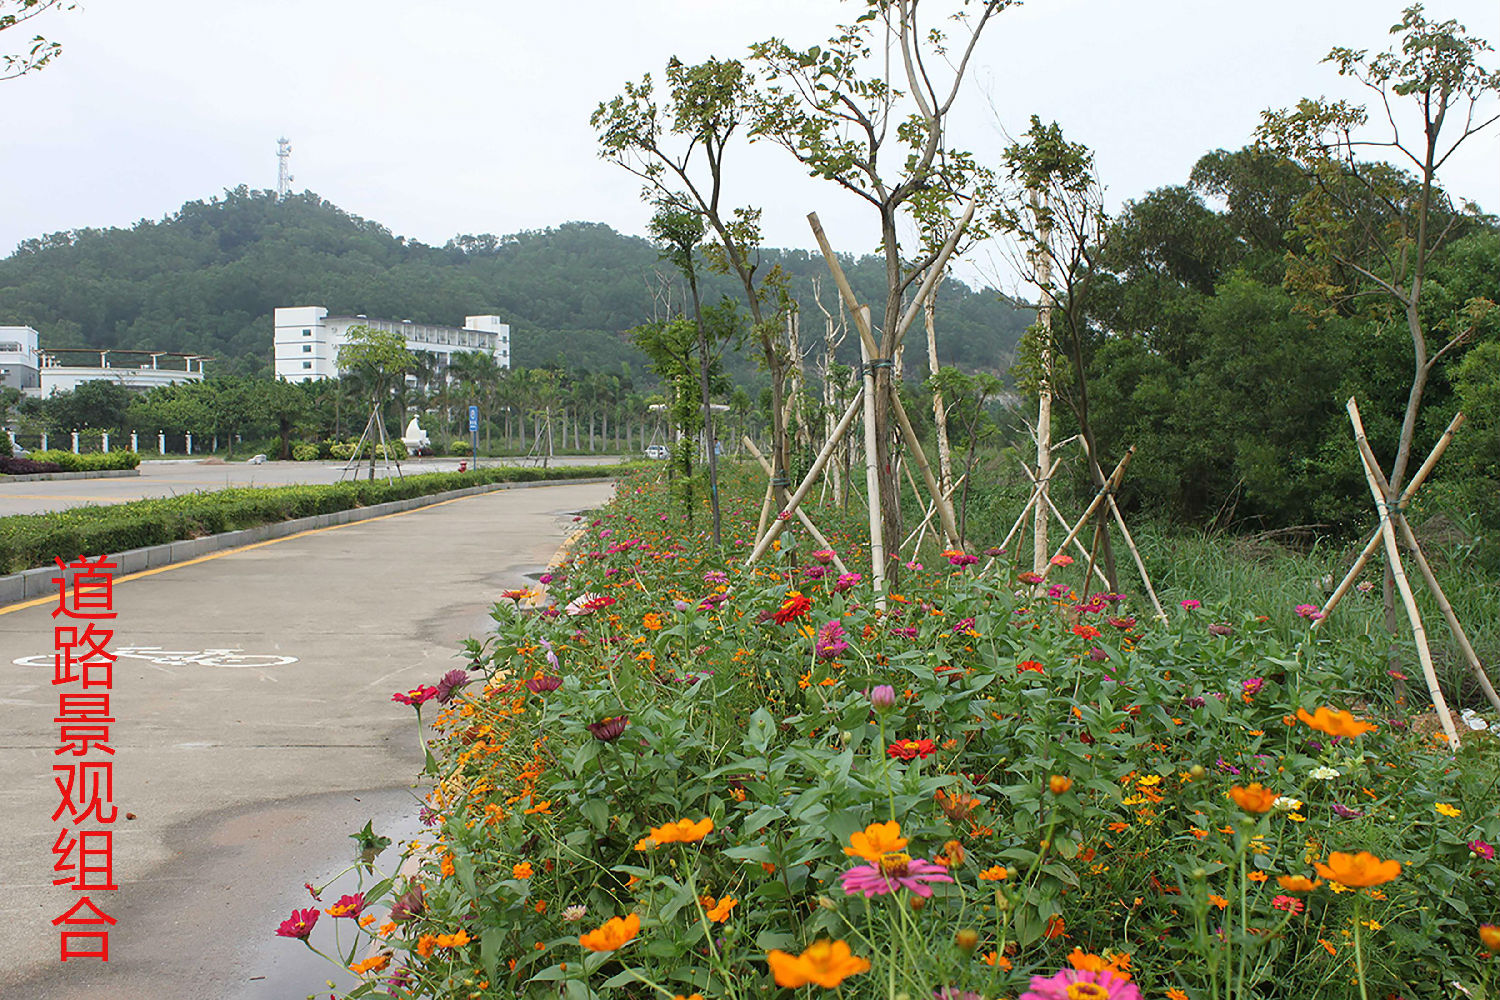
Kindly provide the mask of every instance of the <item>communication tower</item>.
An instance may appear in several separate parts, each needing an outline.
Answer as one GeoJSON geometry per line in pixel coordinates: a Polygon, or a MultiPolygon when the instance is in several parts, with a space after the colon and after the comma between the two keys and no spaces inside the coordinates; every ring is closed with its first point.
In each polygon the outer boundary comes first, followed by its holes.
{"type": "Polygon", "coordinates": [[[277,191],[279,200],[285,198],[290,192],[291,183],[294,179],[289,170],[289,159],[291,151],[290,141],[283,137],[278,140],[278,150],[277,155],[279,163],[278,172],[278,184],[277,191]]]}

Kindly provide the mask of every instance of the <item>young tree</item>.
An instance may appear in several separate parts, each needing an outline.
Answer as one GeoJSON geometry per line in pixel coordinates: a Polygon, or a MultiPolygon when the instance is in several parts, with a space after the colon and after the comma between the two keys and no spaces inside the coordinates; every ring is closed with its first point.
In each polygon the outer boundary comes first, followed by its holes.
{"type": "MultiPolygon", "coordinates": [[[[337,362],[339,368],[361,379],[367,386],[372,407],[371,420],[384,421],[383,406],[390,399],[392,389],[414,365],[414,358],[406,346],[405,338],[395,332],[375,330],[361,323],[346,330],[346,342],[338,347],[337,362]]],[[[371,440],[369,478],[373,481],[377,441],[371,440]]]]}
{"type": "MultiPolygon", "coordinates": [[[[1092,151],[1082,144],[1068,141],[1057,124],[1045,125],[1034,115],[1023,141],[1012,144],[1005,153],[1005,164],[1014,194],[993,214],[995,228],[1013,235],[1024,251],[1020,258],[1023,273],[1053,305],[1050,323],[1033,327],[1022,345],[1021,380],[1033,387],[1048,386],[1070,409],[1089,451],[1088,473],[1096,489],[1106,485],[1098,443],[1091,417],[1087,374],[1094,347],[1087,310],[1089,294],[1108,221],[1103,209],[1103,191],[1095,171],[1092,151]]],[[[1109,510],[1101,505],[1098,512],[1105,569],[1112,590],[1118,588],[1108,529],[1109,510]]]]}
{"type": "Polygon", "coordinates": [[[900,485],[891,453],[892,368],[907,290],[939,259],[942,240],[931,237],[951,224],[958,202],[979,196],[988,177],[971,155],[950,145],[950,118],[973,53],[988,22],[1013,0],[965,0],[952,18],[960,33],[951,53],[944,33],[927,16],[933,3],[920,0],[867,0],[863,14],[824,45],[797,50],[778,38],[752,45],[752,58],[766,69],[766,85],[757,96],[752,134],[782,145],[817,177],[828,179],[866,202],[877,214],[885,266],[885,302],[877,304],[878,357],[871,359],[875,384],[876,459],[883,535],[892,540],[901,538],[900,485]],[[897,226],[910,216],[928,235],[922,250],[911,256],[903,252],[897,226]]]}
{"type": "Polygon", "coordinates": [[[777,501],[784,504],[789,454],[783,413],[787,356],[780,339],[779,314],[766,315],[765,307],[785,281],[778,268],[760,274],[760,209],[751,207],[726,208],[723,194],[725,153],[734,135],[745,123],[749,113],[745,100],[753,80],[739,61],[710,59],[692,67],[673,57],[666,66],[669,100],[658,104],[649,73],[639,84],[627,83],[624,94],[599,105],[590,120],[600,137],[601,155],[647,181],[646,198],[662,207],[700,217],[716,238],[703,248],[710,267],[721,273],[733,273],[742,285],[771,385],[772,466],[777,501]]]}
{"type": "MultiPolygon", "coordinates": [[[[1492,48],[1455,21],[1430,22],[1419,4],[1413,4],[1389,33],[1401,36],[1398,47],[1371,57],[1367,51],[1335,47],[1325,59],[1378,97],[1382,120],[1372,125],[1369,110],[1350,101],[1302,100],[1295,109],[1265,112],[1256,136],[1262,145],[1297,162],[1309,178],[1313,189],[1297,204],[1297,229],[1307,249],[1289,261],[1287,284],[1304,294],[1328,300],[1366,303],[1377,319],[1404,323],[1411,342],[1412,373],[1383,500],[1393,505],[1405,486],[1426,386],[1437,363],[1468,340],[1495,303],[1473,297],[1440,322],[1448,342],[1435,350],[1428,339],[1436,332],[1423,318],[1428,272],[1441,249],[1464,228],[1464,216],[1438,184],[1438,173],[1459,148],[1499,119],[1500,71],[1483,68],[1478,59],[1492,48]],[[1399,165],[1362,159],[1370,155],[1392,157],[1399,165]],[[1399,123],[1411,117],[1419,124],[1416,130],[1399,123]]],[[[1393,567],[1387,564],[1384,589],[1387,626],[1396,629],[1393,567]]]]}
{"type": "Polygon", "coordinates": [[[688,282],[695,330],[698,377],[702,412],[701,416],[708,454],[709,481],[712,521],[712,538],[715,549],[722,548],[718,477],[717,446],[710,390],[710,371],[715,358],[711,352],[699,291],[697,268],[697,252],[705,233],[703,217],[698,214],[662,204],[651,221],[649,228],[652,236],[663,245],[663,256],[681,272],[688,282]]]}

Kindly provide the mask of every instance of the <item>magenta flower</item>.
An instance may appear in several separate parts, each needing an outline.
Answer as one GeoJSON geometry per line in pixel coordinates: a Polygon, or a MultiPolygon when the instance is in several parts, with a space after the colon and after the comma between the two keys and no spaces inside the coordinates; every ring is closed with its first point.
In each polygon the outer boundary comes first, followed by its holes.
{"type": "Polygon", "coordinates": [[[1295,607],[1295,612],[1298,616],[1308,620],[1315,621],[1325,617],[1317,606],[1309,604],[1302,604],[1295,607]]]}
{"type": "Polygon", "coordinates": [[[856,866],[840,875],[840,879],[847,895],[863,893],[867,898],[890,893],[898,889],[906,889],[922,897],[930,897],[933,891],[929,883],[954,881],[944,867],[921,859],[912,859],[903,854],[892,853],[884,855],[879,863],[856,866]]]}
{"type": "Polygon", "coordinates": [[[436,686],[435,699],[441,704],[447,704],[460,689],[469,683],[471,679],[466,671],[459,669],[454,669],[444,674],[436,686]]]}
{"type": "Polygon", "coordinates": [[[1201,601],[1194,599],[1185,599],[1180,602],[1181,607],[1188,610],[1192,610],[1201,607],[1201,601]]]}
{"type": "Polygon", "coordinates": [[[848,650],[849,644],[845,639],[846,632],[838,620],[831,620],[822,626],[818,631],[815,643],[816,654],[819,659],[831,660],[848,650]]]}
{"type": "Polygon", "coordinates": [[[960,552],[947,557],[951,565],[958,567],[973,564],[978,562],[978,557],[974,555],[960,552]]]}
{"type": "Polygon", "coordinates": [[[1036,976],[1031,977],[1029,990],[1021,995],[1019,1000],[1141,1000],[1140,988],[1110,969],[1097,972],[1067,968],[1050,977],[1036,976]]]}
{"type": "Polygon", "coordinates": [[[1260,691],[1264,683],[1264,679],[1260,677],[1256,677],[1242,681],[1242,691],[1245,696],[1253,697],[1260,691]]]}
{"type": "Polygon", "coordinates": [[[1467,845],[1471,852],[1487,860],[1493,860],[1495,856],[1495,849],[1491,845],[1484,841],[1479,839],[1471,840],[1467,845]]]}
{"type": "Polygon", "coordinates": [[[1047,591],[1047,597],[1055,599],[1066,596],[1071,591],[1071,587],[1066,584],[1059,583],[1049,587],[1047,591]]]}
{"type": "Polygon", "coordinates": [[[563,683],[561,676],[551,675],[545,675],[528,679],[524,685],[535,694],[541,694],[557,690],[563,683]]]}
{"type": "Polygon", "coordinates": [[[407,891],[395,900],[389,912],[389,916],[392,921],[402,921],[414,919],[425,912],[425,894],[423,886],[418,882],[410,886],[407,891]]]}
{"type": "Polygon", "coordinates": [[[895,706],[896,697],[892,685],[878,685],[869,692],[869,698],[872,706],[876,711],[883,712],[888,711],[895,706]]]}
{"type": "Polygon", "coordinates": [[[832,588],[833,593],[841,593],[852,588],[862,580],[862,574],[856,573],[849,573],[840,575],[832,588]]]}
{"type": "Polygon", "coordinates": [[[820,549],[811,553],[812,557],[821,563],[831,563],[835,556],[835,551],[826,549],[820,549]]]}
{"type": "Polygon", "coordinates": [[[290,918],[282,922],[276,931],[276,935],[303,940],[307,940],[319,917],[319,910],[314,908],[299,910],[293,910],[290,918]]]}
{"type": "Polygon", "coordinates": [[[727,575],[724,571],[707,571],[703,575],[703,579],[705,583],[720,585],[725,584],[729,581],[727,575]]]}
{"type": "Polygon", "coordinates": [[[986,549],[984,554],[988,557],[995,558],[1005,553],[1005,549],[1004,548],[992,546],[986,549]]]}
{"type": "Polygon", "coordinates": [[[586,724],[586,727],[595,738],[603,742],[612,742],[618,739],[628,724],[628,717],[621,716],[606,718],[598,722],[586,724]]]}
{"type": "Polygon", "coordinates": [[[405,692],[398,692],[392,695],[392,701],[418,708],[424,703],[437,697],[439,689],[431,685],[420,685],[416,688],[405,692]]]}

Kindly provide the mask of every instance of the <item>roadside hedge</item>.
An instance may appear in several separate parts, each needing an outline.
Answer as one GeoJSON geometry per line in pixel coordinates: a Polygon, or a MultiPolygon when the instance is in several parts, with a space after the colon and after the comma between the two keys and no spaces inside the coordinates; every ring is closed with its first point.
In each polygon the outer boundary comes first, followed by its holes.
{"type": "Polygon", "coordinates": [[[140,463],[140,456],[135,451],[121,450],[104,453],[76,454],[70,451],[58,449],[33,452],[29,457],[35,461],[57,465],[65,472],[117,470],[128,470],[137,468],[140,463]]]}
{"type": "Polygon", "coordinates": [[[234,488],[104,506],[91,506],[33,515],[17,515],[0,518],[0,573],[12,573],[52,564],[55,558],[71,560],[84,553],[91,556],[247,528],[265,524],[433,494],[476,485],[501,482],[560,481],[616,475],[625,467],[616,465],[545,469],[505,467],[481,469],[464,473],[427,473],[398,479],[260,488],[234,488]]]}

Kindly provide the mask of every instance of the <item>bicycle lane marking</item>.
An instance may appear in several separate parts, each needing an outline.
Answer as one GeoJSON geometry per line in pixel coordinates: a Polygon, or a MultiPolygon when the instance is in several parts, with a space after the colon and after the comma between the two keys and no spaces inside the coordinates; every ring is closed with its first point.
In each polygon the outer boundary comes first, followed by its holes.
{"type": "MultiPolygon", "coordinates": [[[[293,534],[220,551],[163,566],[150,569],[115,578],[113,582],[115,586],[172,570],[188,567],[219,558],[320,533],[407,515],[490,494],[481,493],[463,497],[457,497],[405,511],[400,511],[365,519],[301,531],[293,534]]],[[[56,602],[56,597],[45,597],[0,607],[0,616],[56,602]]]]}

